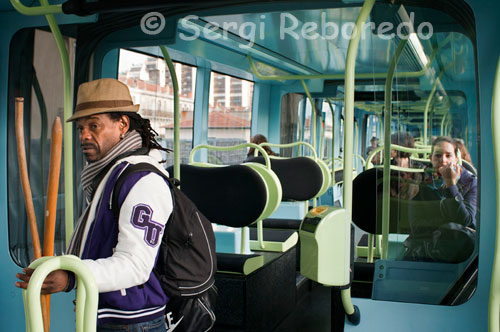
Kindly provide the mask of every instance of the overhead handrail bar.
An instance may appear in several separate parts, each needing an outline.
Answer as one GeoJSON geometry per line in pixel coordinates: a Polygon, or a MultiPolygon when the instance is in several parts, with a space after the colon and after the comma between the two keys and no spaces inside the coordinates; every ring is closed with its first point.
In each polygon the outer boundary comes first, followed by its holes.
{"type": "Polygon", "coordinates": [[[175,68],[167,49],[165,46],[161,45],[160,48],[163,55],[171,76],[174,92],[174,146],[173,150],[174,156],[174,178],[181,180],[180,179],[180,151],[181,153],[180,144],[180,119],[179,96],[179,89],[177,77],[175,68]]]}
{"type": "Polygon", "coordinates": [[[43,331],[43,323],[40,300],[40,295],[42,284],[49,273],[55,270],[61,269],[73,272],[77,277],[76,308],[76,332],[95,332],[97,316],[98,292],[97,284],[91,271],[78,257],[70,255],[63,255],[65,256],[51,257],[45,256],[31,263],[29,267],[35,269],[31,277],[27,289],[23,291],[27,332],[43,331]]]}
{"type": "MultiPolygon", "coordinates": [[[[251,70],[256,77],[261,80],[273,80],[277,81],[284,80],[295,80],[318,79],[344,79],[346,73],[330,74],[314,74],[308,75],[304,74],[288,75],[264,75],[260,73],[256,67],[251,55],[248,53],[247,58],[249,62],[251,70]]],[[[412,72],[399,72],[394,75],[395,78],[406,77],[419,77],[424,75],[430,67],[438,52],[445,45],[451,41],[450,36],[449,36],[441,42],[438,46],[434,48],[427,63],[420,71],[412,72]]],[[[387,73],[359,73],[354,75],[356,79],[387,78],[387,73]]]]}
{"type": "MultiPolygon", "coordinates": [[[[27,15],[45,15],[50,28],[56,42],[62,65],[63,77],[64,113],[64,119],[67,120],[72,114],[73,102],[71,73],[70,68],[69,58],[63,38],[57,23],[53,14],[62,13],[62,5],[49,5],[48,0],[40,0],[41,7],[26,7],[18,0],[11,0],[11,3],[16,10],[22,14],[27,15]]],[[[73,232],[74,216],[73,167],[73,126],[71,122],[64,121],[63,140],[64,138],[63,151],[64,173],[65,215],[65,241],[68,245],[73,232]]]]}
{"type": "Polygon", "coordinates": [[[497,180],[500,178],[500,156],[499,152],[500,146],[500,59],[499,59],[496,72],[493,90],[491,117],[493,145],[494,160],[496,179],[496,227],[495,248],[492,269],[490,290],[488,310],[488,332],[499,332],[500,320],[500,181],[497,180]]]}
{"type": "Polygon", "coordinates": [[[383,166],[384,164],[383,173],[383,188],[382,211],[382,245],[380,248],[381,259],[387,259],[389,226],[390,208],[390,158],[391,132],[392,104],[392,89],[394,74],[395,70],[401,54],[406,45],[408,39],[401,39],[391,61],[387,75],[385,89],[384,128],[384,145],[383,166]]]}

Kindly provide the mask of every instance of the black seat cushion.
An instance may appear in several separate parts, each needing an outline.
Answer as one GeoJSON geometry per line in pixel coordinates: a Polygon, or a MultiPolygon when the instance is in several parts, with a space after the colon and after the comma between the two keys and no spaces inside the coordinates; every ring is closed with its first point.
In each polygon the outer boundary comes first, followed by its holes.
{"type": "MultiPolygon", "coordinates": [[[[282,200],[305,201],[315,197],[320,191],[323,184],[323,175],[320,166],[312,159],[305,157],[298,157],[294,158],[279,159],[271,158],[270,160],[272,169],[280,180],[282,188],[282,200]]],[[[265,160],[262,156],[258,156],[247,161],[250,162],[256,162],[261,164],[265,164],[265,160]]]]}
{"type": "MultiPolygon", "coordinates": [[[[223,225],[234,227],[241,227],[246,226],[257,220],[264,210],[267,200],[267,193],[264,181],[260,175],[255,171],[248,167],[240,165],[236,165],[221,167],[200,167],[188,165],[181,165],[180,173],[181,177],[181,189],[195,204],[202,213],[212,222],[223,225]]],[[[166,169],[172,177],[173,175],[173,166],[171,166],[166,169]]]]}
{"type": "MultiPolygon", "coordinates": [[[[353,194],[352,219],[354,224],[366,232],[373,234],[382,234],[382,212],[383,190],[383,169],[373,168],[359,174],[353,181],[353,194]]],[[[410,233],[410,209],[419,209],[425,206],[422,202],[417,202],[396,197],[390,197],[390,212],[389,233],[410,233]]],[[[391,183],[394,185],[406,180],[402,177],[398,171],[391,171],[391,183]]]]}

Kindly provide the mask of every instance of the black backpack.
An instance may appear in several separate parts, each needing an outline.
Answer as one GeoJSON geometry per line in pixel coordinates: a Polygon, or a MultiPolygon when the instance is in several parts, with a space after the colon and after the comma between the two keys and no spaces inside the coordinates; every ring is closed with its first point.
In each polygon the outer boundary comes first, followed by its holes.
{"type": "Polygon", "coordinates": [[[169,178],[154,166],[148,163],[129,164],[120,175],[115,184],[111,200],[112,210],[115,216],[119,216],[118,196],[124,181],[129,175],[139,172],[153,172],[163,177],[168,183],[171,190],[173,205],[173,211],[166,225],[160,246],[157,260],[154,271],[159,280],[164,292],[171,299],[167,305],[166,313],[171,312],[175,320],[183,322],[175,327],[175,331],[208,331],[213,325],[215,321],[213,310],[217,293],[214,284],[216,269],[215,237],[210,221],[200,212],[192,201],[178,188],[179,180],[169,178]]]}

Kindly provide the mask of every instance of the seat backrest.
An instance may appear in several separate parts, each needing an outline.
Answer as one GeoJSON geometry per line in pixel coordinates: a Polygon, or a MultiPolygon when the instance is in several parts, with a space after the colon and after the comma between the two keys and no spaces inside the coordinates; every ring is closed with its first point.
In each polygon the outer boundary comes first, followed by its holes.
{"type": "MultiPolygon", "coordinates": [[[[382,234],[382,213],[383,191],[383,169],[373,168],[360,173],[353,181],[353,194],[352,219],[355,225],[367,232],[373,234],[382,234]]],[[[393,233],[406,234],[410,233],[410,214],[414,209],[429,208],[426,202],[413,201],[390,196],[389,227],[389,233],[393,233]]],[[[391,181],[396,181],[400,184],[405,181],[398,171],[391,171],[391,181]]]]}
{"type": "MultiPolygon", "coordinates": [[[[282,200],[305,201],[314,198],[320,193],[323,188],[324,182],[323,171],[316,161],[307,157],[297,157],[295,158],[270,158],[271,166],[272,171],[276,174],[281,184],[282,190],[282,200]]],[[[263,156],[257,156],[247,162],[265,164],[263,156]]]]}
{"type": "MultiPolygon", "coordinates": [[[[211,222],[232,227],[244,227],[258,220],[268,206],[269,191],[263,178],[259,173],[251,168],[241,165],[234,165],[222,167],[203,167],[181,164],[180,168],[181,180],[181,189],[195,204],[198,208],[211,222]]],[[[173,175],[173,167],[169,166],[166,171],[173,175]]]]}

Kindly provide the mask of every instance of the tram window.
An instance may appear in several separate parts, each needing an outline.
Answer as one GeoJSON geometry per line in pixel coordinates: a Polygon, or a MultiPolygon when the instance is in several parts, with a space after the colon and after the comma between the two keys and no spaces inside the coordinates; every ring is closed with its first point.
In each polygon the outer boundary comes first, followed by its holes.
{"type": "MultiPolygon", "coordinates": [[[[293,93],[288,93],[282,97],[281,104],[280,138],[280,144],[294,143],[301,139],[302,135],[302,127],[301,112],[305,98],[303,94],[293,93]]],[[[296,148],[282,148],[280,151],[280,156],[287,157],[291,157],[294,155],[296,148]]]]}
{"type": "MultiPolygon", "coordinates": [[[[51,33],[36,29],[25,29],[16,33],[11,42],[9,65],[9,94],[7,134],[7,168],[9,247],[11,256],[16,263],[22,266],[26,266],[34,259],[31,237],[28,230],[28,224],[20,179],[16,144],[14,97],[24,97],[24,130],[28,171],[39,234],[44,235],[44,216],[49,166],[49,156],[51,140],[51,127],[56,115],[63,119],[63,78],[61,62],[54,39],[51,33]]],[[[61,255],[65,247],[64,203],[64,166],[62,162],[59,182],[58,207],[56,214],[56,223],[54,249],[55,254],[61,255]]],[[[73,57],[75,50],[75,39],[64,37],[69,56],[71,70],[73,70],[73,57]]],[[[41,241],[43,246],[43,235],[41,241]]]]}
{"type": "MultiPolygon", "coordinates": [[[[254,83],[249,81],[211,71],[209,98],[208,135],[208,144],[218,146],[230,146],[249,142],[251,130],[252,104],[254,83]]],[[[217,164],[237,164],[242,162],[246,157],[246,151],[242,149],[234,151],[217,151],[209,150],[208,155],[208,161],[217,164]]]]}
{"type": "MultiPolygon", "coordinates": [[[[128,85],[134,102],[141,105],[140,114],[151,121],[152,128],[159,134],[159,142],[165,147],[173,149],[173,119],[174,103],[172,79],[165,61],[161,58],[123,49],[120,49],[119,79],[128,85]]],[[[196,67],[173,61],[179,86],[179,102],[181,118],[180,125],[181,151],[180,155],[181,163],[188,163],[189,154],[192,149],[193,135],[194,103],[194,99],[196,76],[196,67]]],[[[168,165],[173,164],[173,153],[163,154],[168,165]]]]}

